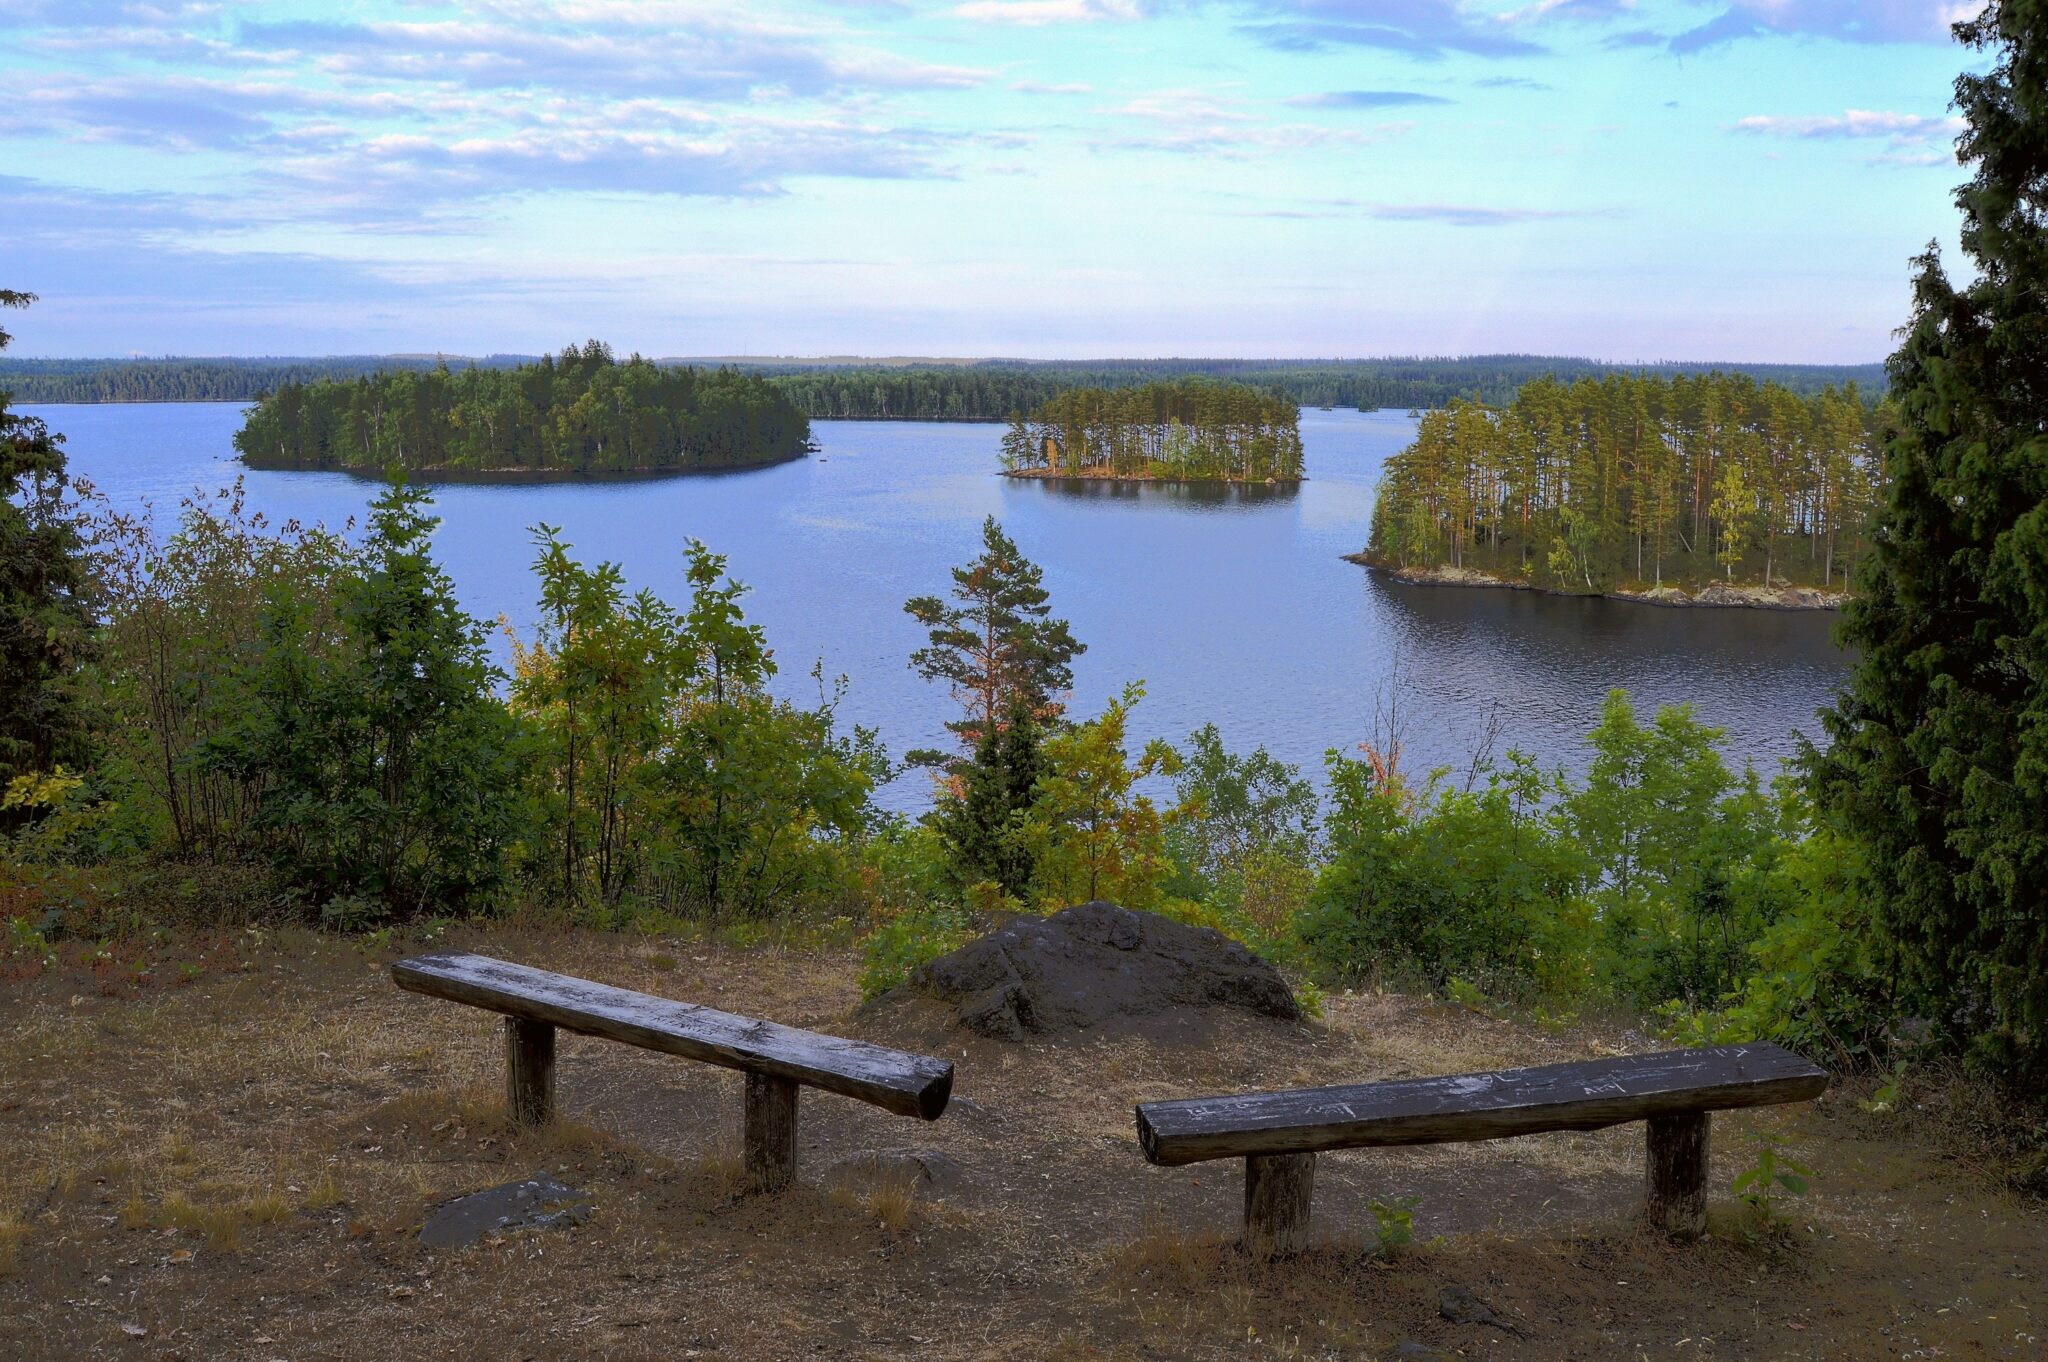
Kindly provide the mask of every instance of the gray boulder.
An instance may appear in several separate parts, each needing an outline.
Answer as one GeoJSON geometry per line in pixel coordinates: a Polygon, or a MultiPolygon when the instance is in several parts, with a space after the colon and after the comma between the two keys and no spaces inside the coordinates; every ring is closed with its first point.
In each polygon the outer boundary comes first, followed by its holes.
{"type": "Polygon", "coordinates": [[[959,950],[925,964],[912,977],[911,986],[953,1005],[962,1024],[981,1035],[1017,1041],[1033,1035],[1061,1035],[1112,1025],[1142,1029],[1183,1026],[1216,1009],[1235,1009],[1286,1021],[1299,1021],[1303,1015],[1286,983],[1269,963],[1218,932],[1097,900],[1044,918],[1020,917],[959,950]]]}

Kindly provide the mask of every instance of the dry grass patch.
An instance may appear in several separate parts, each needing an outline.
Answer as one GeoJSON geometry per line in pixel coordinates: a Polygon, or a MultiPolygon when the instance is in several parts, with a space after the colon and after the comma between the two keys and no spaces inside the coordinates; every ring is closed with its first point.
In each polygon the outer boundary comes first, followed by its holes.
{"type": "Polygon", "coordinates": [[[1083,1358],[1132,1362],[1379,1358],[1404,1337],[1493,1362],[1721,1357],[2039,1356],[2048,1219],[1878,1123],[1821,1109],[1716,1119],[1713,1239],[1677,1250],[1626,1229],[1641,1190],[1641,1127],[1477,1145],[1331,1154],[1318,1164],[1314,1253],[1258,1263],[1233,1248],[1243,1191],[1238,1161],[1155,1170],[1137,1152],[1130,1109],[1139,1100],[1517,1066],[1655,1046],[1622,1028],[1553,1031],[1390,994],[1330,995],[1325,1026],[1234,1022],[1186,1039],[1096,1037],[1016,1046],[961,1035],[915,1004],[860,1010],[851,956],[551,931],[458,929],[446,944],[743,1013],[944,1055],[959,1066],[954,1109],[928,1126],[822,1093],[802,1097],[798,1186],[771,1198],[741,1196],[738,1081],[715,1068],[565,1034],[557,1074],[563,1120],[525,1131],[504,1118],[501,1031],[488,1013],[395,991],[379,956],[321,937],[271,937],[178,990],[111,999],[52,974],[0,995],[0,1149],[0,1357],[31,1362],[107,1354],[333,1362],[489,1355],[734,1362],[1083,1358]],[[574,1231],[506,1233],[466,1251],[424,1250],[415,1231],[434,1204],[543,1169],[591,1194],[594,1216],[574,1231]],[[1766,1128],[1819,1174],[1783,1262],[1742,1241],[1727,1186],[1766,1128]],[[958,1165],[943,1194],[889,1179],[827,1180],[832,1166],[869,1150],[930,1149],[958,1165]],[[1436,1291],[1448,1282],[1470,1287],[1526,1332],[1496,1339],[1440,1319],[1436,1291]],[[1388,1262],[1374,1253],[1372,1201],[1417,1195],[1416,1246],[1388,1262]],[[148,1328],[152,1347],[132,1350],[123,1322],[148,1328]]]}

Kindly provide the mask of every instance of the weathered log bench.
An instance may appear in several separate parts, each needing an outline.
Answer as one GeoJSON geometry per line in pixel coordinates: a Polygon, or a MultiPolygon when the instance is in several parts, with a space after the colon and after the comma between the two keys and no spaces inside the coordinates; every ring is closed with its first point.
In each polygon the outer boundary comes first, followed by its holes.
{"type": "Polygon", "coordinates": [[[868,1043],[807,1031],[471,954],[438,954],[407,959],[392,966],[393,980],[400,988],[505,1014],[508,1104],[514,1120],[531,1125],[549,1120],[553,1109],[555,1034],[557,1027],[745,1072],[744,1169],[749,1191],[776,1191],[790,1184],[795,1177],[797,1096],[804,1085],[866,1101],[896,1114],[934,1121],[947,1107],[954,1072],[951,1063],[868,1043]]]}
{"type": "Polygon", "coordinates": [[[1228,1157],[1245,1158],[1244,1234],[1246,1247],[1260,1253],[1295,1253],[1307,1248],[1315,1154],[1327,1150],[1487,1140],[1555,1130],[1593,1130],[1639,1120],[1647,1121],[1646,1218],[1675,1237],[1694,1237],[1704,1230],[1710,1111],[1803,1101],[1821,1095],[1829,1082],[1823,1070],[1772,1043],[1685,1050],[1488,1073],[1139,1104],[1135,1112],[1144,1155],[1155,1165],[1175,1166],[1228,1157]]]}

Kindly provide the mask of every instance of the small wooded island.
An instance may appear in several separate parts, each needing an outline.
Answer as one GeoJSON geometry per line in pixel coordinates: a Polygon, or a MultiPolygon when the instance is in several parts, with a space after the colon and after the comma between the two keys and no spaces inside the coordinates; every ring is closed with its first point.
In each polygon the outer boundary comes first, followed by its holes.
{"type": "Polygon", "coordinates": [[[1303,478],[1303,462],[1297,405],[1292,399],[1246,385],[1186,379],[1121,388],[1079,388],[1060,393],[1039,406],[1028,420],[1015,415],[1002,441],[1001,462],[1007,476],[1034,478],[1086,478],[1141,481],[1289,482],[1303,478]]]}
{"type": "Polygon", "coordinates": [[[1807,396],[1736,373],[1674,377],[1618,375],[1563,384],[1548,378],[1528,383],[1506,408],[1460,400],[1424,415],[1414,442],[1384,465],[1368,549],[1350,559],[1418,584],[1521,587],[1570,594],[1603,594],[1658,603],[1826,608],[1839,604],[1869,543],[1868,520],[1883,491],[1877,436],[1891,414],[1866,400],[1853,384],[1807,396]]]}
{"type": "Polygon", "coordinates": [[[763,377],[731,370],[658,365],[636,355],[620,362],[603,342],[593,341],[518,367],[387,371],[358,378],[282,384],[251,408],[233,442],[244,463],[261,469],[339,469],[378,473],[397,467],[406,473],[555,478],[739,468],[798,458],[810,447],[808,419],[763,377]]]}

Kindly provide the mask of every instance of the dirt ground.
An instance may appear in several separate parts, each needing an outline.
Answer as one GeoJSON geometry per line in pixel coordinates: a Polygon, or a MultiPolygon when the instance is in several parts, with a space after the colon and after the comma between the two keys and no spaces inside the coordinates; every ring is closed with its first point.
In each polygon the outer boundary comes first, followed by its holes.
{"type": "Polygon", "coordinates": [[[1715,1117],[1712,1233],[1680,1247],[1634,1228],[1642,1174],[1641,1127],[1479,1144],[1324,1155],[1316,1179],[1317,1250],[1291,1262],[1252,1263],[1231,1247],[1243,1184],[1236,1161],[1160,1170],[1143,1163],[1132,1129],[1133,1102],[1234,1090],[1459,1072],[1656,1047],[1624,1030],[1553,1032],[1396,995],[1332,995],[1321,1024],[1232,1023],[1184,1040],[1102,1038],[1021,1046],[963,1036],[916,1002],[859,1011],[851,955],[735,950],[696,941],[459,929],[444,943],[692,1001],[945,1055],[959,1066],[952,1109],[929,1126],[811,1090],[802,1098],[799,1187],[774,1198],[737,1197],[738,1074],[565,1034],[557,1074],[564,1120],[524,1133],[502,1119],[502,1050],[496,1017],[395,990],[386,969],[399,952],[302,935],[249,935],[0,979],[0,1359],[247,1359],[1052,1359],[1827,1359],[2048,1357],[2048,1207],[1995,1194],[1980,1176],[1877,1129],[1845,1091],[1810,1106],[1715,1117]],[[544,1169],[594,1195],[596,1214],[580,1228],[504,1235],[467,1250],[423,1250],[416,1230],[438,1201],[544,1169]],[[1775,1248],[1745,1235],[1729,1186],[1767,1134],[1817,1175],[1809,1194],[1780,1202],[1789,1226],[1775,1248]],[[830,1165],[870,1149],[940,1150],[959,1165],[956,1188],[915,1197],[893,1182],[828,1186],[830,1165]],[[1413,1197],[1414,1244],[1376,1253],[1374,1203],[1413,1197]],[[1490,1305],[1505,1327],[1450,1323],[1438,1308],[1443,1287],[1465,1287],[1490,1305]]]}

